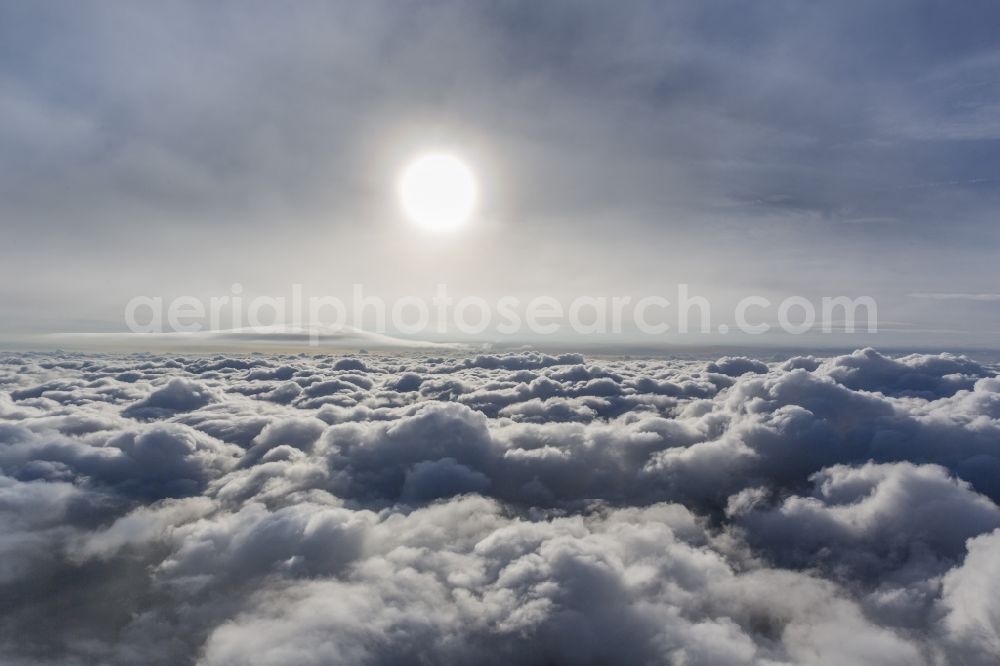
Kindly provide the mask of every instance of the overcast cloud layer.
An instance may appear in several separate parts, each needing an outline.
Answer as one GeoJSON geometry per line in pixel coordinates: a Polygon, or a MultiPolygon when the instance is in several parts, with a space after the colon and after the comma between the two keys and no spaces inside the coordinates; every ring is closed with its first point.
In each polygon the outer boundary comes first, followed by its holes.
{"type": "Polygon", "coordinates": [[[23,337],[40,333],[122,331],[123,305],[135,295],[212,297],[241,282],[247,295],[285,296],[294,282],[311,294],[344,296],[356,281],[383,298],[432,294],[436,282],[450,283],[456,296],[670,294],[680,281],[724,312],[743,296],[871,296],[877,298],[884,345],[954,349],[964,345],[996,346],[1000,317],[995,282],[1000,194],[999,6],[994,0],[842,0],[838,2],[674,0],[342,2],[169,2],[9,0],[0,5],[0,307],[0,336],[23,337]],[[468,161],[480,180],[482,205],[474,223],[448,239],[419,233],[397,211],[394,188],[399,170],[415,155],[432,148],[452,149],[468,161]]]}
{"type": "Polygon", "coordinates": [[[844,356],[765,363],[742,357],[706,361],[595,359],[528,352],[500,355],[295,356],[7,355],[0,360],[0,658],[6,664],[177,664],[229,665],[451,663],[901,664],[994,664],[1000,657],[1000,382],[996,368],[949,354],[889,358],[867,348],[844,356]]]}

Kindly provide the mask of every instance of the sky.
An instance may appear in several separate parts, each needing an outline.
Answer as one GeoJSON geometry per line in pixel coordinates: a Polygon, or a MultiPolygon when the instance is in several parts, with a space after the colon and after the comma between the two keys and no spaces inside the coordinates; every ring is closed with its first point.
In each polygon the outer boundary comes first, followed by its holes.
{"type": "Polygon", "coordinates": [[[1000,228],[1000,3],[982,1],[685,1],[167,2],[4,0],[0,8],[0,664],[16,666],[170,664],[217,666],[602,663],[761,666],[856,664],[992,666],[1000,662],[1000,228]],[[355,315],[340,328],[291,312],[248,328],[252,306],[283,298],[373,299],[417,309],[445,285],[454,307],[478,297],[506,324],[509,299],[567,305],[630,297],[631,320],[587,333],[533,326],[520,308],[517,325],[471,331],[438,314],[424,326],[355,315]],[[848,332],[840,319],[755,335],[739,323],[740,304],[751,304],[754,323],[789,323],[831,297],[875,303],[878,332],[848,332]],[[229,315],[138,335],[157,317],[130,317],[140,308],[199,307],[229,298],[229,315]],[[694,332],[682,334],[681,293],[698,300],[694,332]]]}
{"type": "Polygon", "coordinates": [[[601,2],[241,3],[4,2],[0,17],[0,337],[36,341],[52,333],[121,333],[123,306],[135,295],[208,298],[241,283],[247,295],[284,295],[296,283],[312,294],[348,295],[353,283],[386,298],[430,294],[442,282],[460,296],[670,295],[681,282],[723,311],[744,296],[872,296],[878,303],[879,345],[938,348],[995,347],[1000,316],[996,265],[1000,195],[1000,8],[994,2],[766,2],[601,2]],[[477,176],[481,196],[475,220],[448,236],[424,234],[401,215],[394,188],[401,168],[416,155],[439,148],[460,154],[477,176]]]}

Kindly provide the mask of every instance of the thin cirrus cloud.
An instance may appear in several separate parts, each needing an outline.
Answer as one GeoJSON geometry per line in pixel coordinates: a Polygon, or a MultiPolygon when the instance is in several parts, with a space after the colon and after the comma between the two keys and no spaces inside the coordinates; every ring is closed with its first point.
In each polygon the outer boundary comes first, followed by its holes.
{"type": "Polygon", "coordinates": [[[216,296],[238,281],[256,294],[279,295],[293,282],[325,294],[359,281],[387,298],[402,288],[421,291],[445,281],[487,298],[553,285],[559,298],[599,292],[645,294],[654,286],[684,282],[716,302],[733,295],[874,296],[883,317],[937,330],[964,329],[937,343],[982,343],[996,323],[991,313],[967,313],[960,328],[953,314],[902,293],[941,291],[940,286],[912,280],[913,265],[932,265],[953,284],[989,284],[996,257],[997,154],[996,4],[979,1],[953,5],[844,2],[826,4],[756,3],[734,11],[703,2],[555,3],[506,2],[484,6],[440,0],[411,7],[376,1],[353,7],[313,3],[286,13],[265,2],[235,7],[182,2],[164,6],[117,2],[17,3],[0,9],[0,209],[6,242],[0,248],[0,336],[121,330],[123,305],[134,295],[216,296]],[[454,149],[472,165],[482,189],[481,215],[454,242],[426,244],[396,211],[393,187],[402,164],[434,145],[454,149]],[[553,275],[577,276],[571,285],[553,275]]]}
{"type": "Polygon", "coordinates": [[[946,293],[915,293],[907,295],[912,298],[934,300],[983,301],[1000,301],[1000,294],[992,293],[966,293],[956,292],[946,293]]]}

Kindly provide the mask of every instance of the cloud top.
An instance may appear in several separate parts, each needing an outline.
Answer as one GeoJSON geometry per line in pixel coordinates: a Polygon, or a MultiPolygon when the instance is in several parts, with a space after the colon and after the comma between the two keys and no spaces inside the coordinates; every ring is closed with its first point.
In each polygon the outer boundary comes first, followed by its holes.
{"type": "Polygon", "coordinates": [[[950,354],[892,357],[867,349],[840,356],[769,362],[753,359],[603,359],[525,352],[471,356],[422,352],[367,356],[10,354],[0,357],[0,573],[0,655],[9,663],[389,664],[412,659],[434,662],[569,664],[587,662],[716,664],[941,663],[990,664],[1000,657],[1000,608],[991,587],[1000,553],[1000,383],[995,366],[950,354]]]}

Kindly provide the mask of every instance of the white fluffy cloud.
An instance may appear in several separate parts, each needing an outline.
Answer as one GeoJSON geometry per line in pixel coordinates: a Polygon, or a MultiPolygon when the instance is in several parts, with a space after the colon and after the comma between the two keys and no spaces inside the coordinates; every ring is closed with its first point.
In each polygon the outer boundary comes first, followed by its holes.
{"type": "Polygon", "coordinates": [[[1000,384],[994,367],[952,355],[891,357],[863,349],[847,356],[766,363],[748,358],[603,360],[525,353],[478,356],[192,356],[29,354],[0,357],[0,657],[10,663],[121,663],[286,664],[445,662],[764,664],[995,662],[1000,656],[1000,625],[993,587],[1000,520],[1000,384]]]}

